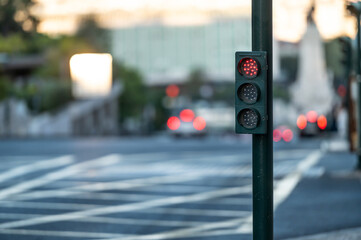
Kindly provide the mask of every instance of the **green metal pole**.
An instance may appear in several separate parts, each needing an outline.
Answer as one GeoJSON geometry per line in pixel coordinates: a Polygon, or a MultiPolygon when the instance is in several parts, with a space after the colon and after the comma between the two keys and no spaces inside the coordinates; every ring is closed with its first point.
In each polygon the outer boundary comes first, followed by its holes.
{"type": "Polygon", "coordinates": [[[358,163],[357,168],[361,170],[361,38],[360,33],[361,35],[360,26],[360,2],[357,11],[357,30],[358,28],[357,35],[357,76],[358,96],[358,129],[357,127],[358,133],[358,147],[357,151],[358,157],[358,163]]]}
{"type": "Polygon", "coordinates": [[[267,75],[267,110],[268,114],[267,129],[267,134],[254,134],[253,137],[253,240],[273,240],[273,97],[272,84],[273,80],[272,63],[272,54],[273,50],[272,45],[273,41],[272,24],[272,0],[252,0],[252,51],[267,51],[267,57],[268,68],[267,75]]]}

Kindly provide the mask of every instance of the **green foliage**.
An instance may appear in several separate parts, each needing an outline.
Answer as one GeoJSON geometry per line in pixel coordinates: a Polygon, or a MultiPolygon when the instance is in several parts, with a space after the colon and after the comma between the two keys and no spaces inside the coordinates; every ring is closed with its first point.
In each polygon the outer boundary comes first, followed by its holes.
{"type": "Polygon", "coordinates": [[[126,118],[132,117],[140,118],[143,112],[144,107],[146,103],[147,97],[146,87],[143,83],[143,79],[139,72],[135,69],[126,67],[123,65],[114,63],[114,77],[120,80],[123,86],[123,92],[119,99],[119,105],[120,119],[122,123],[126,118]]]}
{"type": "Polygon", "coordinates": [[[11,35],[7,36],[9,37],[0,36],[0,52],[4,53],[13,54],[18,54],[26,52],[26,51],[28,48],[28,44],[25,40],[21,35],[22,34],[13,34],[11,35]]]}
{"type": "Polygon", "coordinates": [[[109,39],[108,32],[104,29],[99,26],[94,16],[90,15],[89,15],[85,17],[84,17],[80,23],[76,34],[74,35],[78,38],[81,39],[87,43],[88,44],[94,47],[95,52],[107,52],[109,49],[109,39]]]}
{"type": "Polygon", "coordinates": [[[288,56],[286,57],[282,57],[280,62],[281,66],[281,69],[285,69],[284,70],[287,75],[288,80],[292,81],[292,82],[296,80],[298,65],[298,57],[296,56],[288,56]]]}
{"type": "Polygon", "coordinates": [[[345,50],[343,44],[339,39],[336,39],[329,41],[324,44],[325,48],[326,64],[328,69],[331,69],[335,75],[336,79],[338,77],[343,77],[346,71],[345,66],[347,59],[348,55],[347,57],[346,48],[345,50]]]}
{"type": "Polygon", "coordinates": [[[183,92],[193,101],[201,99],[200,93],[199,89],[200,91],[201,86],[205,83],[206,79],[206,77],[203,71],[199,69],[194,69],[190,74],[186,83],[184,87],[184,91],[183,92]]]}
{"type": "Polygon", "coordinates": [[[162,86],[161,88],[151,88],[147,89],[149,103],[150,103],[154,106],[155,112],[155,118],[153,124],[153,130],[163,130],[168,117],[169,117],[169,113],[167,109],[165,109],[163,102],[163,100],[165,96],[165,90],[162,86]]]}
{"type": "Polygon", "coordinates": [[[72,100],[73,100],[71,92],[71,86],[70,82],[50,81],[41,81],[39,82],[32,83],[23,88],[17,90],[17,96],[18,98],[26,100],[28,106],[33,112],[38,113],[57,110],[72,100]]]}
{"type": "Polygon", "coordinates": [[[277,99],[277,98],[280,99],[284,100],[285,102],[289,102],[291,98],[289,91],[285,86],[278,84],[274,84],[273,87],[273,97],[277,99]]]}
{"type": "Polygon", "coordinates": [[[0,78],[0,101],[4,99],[9,96],[12,90],[12,86],[11,82],[4,78],[0,78]]]}
{"type": "Polygon", "coordinates": [[[46,45],[43,46],[44,56],[45,54],[46,61],[45,65],[36,71],[36,76],[43,78],[59,78],[63,80],[69,79],[70,75],[69,65],[69,61],[72,55],[79,53],[83,53],[94,52],[94,47],[82,39],[72,36],[63,36],[46,42],[46,45]]]}
{"type": "Polygon", "coordinates": [[[35,1],[31,0],[0,0],[0,34],[3,36],[8,36],[15,33],[19,33],[25,36],[31,33],[35,32],[38,22],[37,18],[31,14],[31,8],[35,5],[35,1]]]}

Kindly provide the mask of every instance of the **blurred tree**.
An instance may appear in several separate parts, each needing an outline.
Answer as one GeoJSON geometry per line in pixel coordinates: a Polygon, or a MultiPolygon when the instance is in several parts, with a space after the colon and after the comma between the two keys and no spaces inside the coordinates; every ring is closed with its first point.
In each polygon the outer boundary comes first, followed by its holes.
{"type": "Polygon", "coordinates": [[[88,43],[89,45],[93,46],[96,51],[101,52],[107,52],[109,49],[109,40],[108,31],[105,29],[100,27],[94,15],[89,15],[85,17],[80,21],[78,29],[75,35],[77,37],[82,39],[88,43]]]}
{"type": "Polygon", "coordinates": [[[9,95],[11,92],[12,88],[11,83],[7,80],[9,79],[4,78],[0,78],[0,101],[4,99],[9,96],[9,95]]]}
{"type": "Polygon", "coordinates": [[[334,39],[325,43],[325,52],[326,62],[327,68],[332,70],[335,75],[335,77],[341,77],[344,75],[345,71],[344,67],[342,63],[343,53],[342,45],[340,41],[338,39],[334,39]]]}
{"type": "Polygon", "coordinates": [[[56,78],[64,80],[69,80],[70,78],[69,61],[72,55],[79,53],[95,52],[95,48],[87,42],[79,37],[71,36],[62,36],[54,39],[46,45],[43,46],[43,50],[46,60],[46,64],[36,72],[36,76],[43,78],[56,78]]]}
{"type": "Polygon", "coordinates": [[[38,20],[31,12],[31,8],[35,5],[35,0],[0,0],[0,34],[3,36],[8,36],[14,33],[21,33],[24,35],[28,35],[28,33],[32,33],[36,31],[38,20]]]}
{"type": "Polygon", "coordinates": [[[140,73],[135,69],[127,67],[121,64],[117,64],[115,61],[114,66],[114,78],[120,80],[123,87],[123,92],[119,99],[119,107],[120,119],[121,123],[124,123],[124,120],[128,118],[133,118],[140,119],[142,115],[144,107],[147,101],[147,93],[145,85],[143,83],[143,79],[140,73]]]}
{"type": "Polygon", "coordinates": [[[184,91],[186,96],[187,95],[192,101],[198,100],[202,98],[200,94],[200,89],[202,85],[206,82],[206,77],[203,71],[199,69],[194,69],[190,74],[187,81],[184,86],[185,87],[184,91]]]}

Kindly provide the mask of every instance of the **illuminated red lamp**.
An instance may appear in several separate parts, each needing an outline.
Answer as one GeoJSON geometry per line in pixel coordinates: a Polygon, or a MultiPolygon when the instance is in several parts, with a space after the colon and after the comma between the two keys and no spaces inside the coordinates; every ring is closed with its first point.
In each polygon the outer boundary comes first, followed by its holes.
{"type": "Polygon", "coordinates": [[[276,142],[277,142],[281,141],[282,137],[282,133],[281,130],[277,129],[274,129],[273,132],[273,141],[276,142]]]}
{"type": "Polygon", "coordinates": [[[202,117],[196,117],[193,122],[193,126],[196,130],[201,131],[204,129],[205,129],[206,125],[206,122],[204,118],[202,117]]]}
{"type": "Polygon", "coordinates": [[[322,130],[324,130],[327,126],[327,120],[325,116],[323,115],[322,115],[318,117],[317,122],[318,127],[322,130]]]}
{"type": "Polygon", "coordinates": [[[282,137],[285,142],[289,142],[292,141],[293,137],[293,133],[292,130],[289,129],[285,129],[282,133],[282,137]]]}
{"type": "Polygon", "coordinates": [[[308,122],[312,123],[316,123],[318,115],[316,111],[309,111],[306,115],[308,122]]]}
{"type": "Polygon", "coordinates": [[[169,118],[167,122],[167,125],[169,129],[175,131],[173,130],[177,130],[180,126],[181,123],[178,117],[173,116],[169,118]]]}
{"type": "Polygon", "coordinates": [[[256,77],[259,73],[259,65],[255,59],[251,58],[244,58],[239,62],[238,67],[238,71],[244,76],[251,79],[256,77]]]}
{"type": "Polygon", "coordinates": [[[194,112],[192,110],[188,109],[185,109],[181,111],[180,114],[180,119],[185,122],[192,122],[195,116],[194,112]]]}
{"type": "Polygon", "coordinates": [[[297,127],[301,130],[305,129],[307,126],[307,119],[305,115],[301,114],[297,119],[297,127]]]}
{"type": "Polygon", "coordinates": [[[180,91],[178,86],[173,84],[174,85],[169,85],[166,89],[166,93],[168,97],[173,98],[174,98],[178,96],[180,91]]]}

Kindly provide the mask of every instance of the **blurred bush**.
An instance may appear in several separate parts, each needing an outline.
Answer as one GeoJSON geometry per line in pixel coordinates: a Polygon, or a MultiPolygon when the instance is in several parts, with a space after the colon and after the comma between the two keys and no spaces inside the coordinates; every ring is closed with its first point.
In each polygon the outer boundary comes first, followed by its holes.
{"type": "Polygon", "coordinates": [[[0,77],[0,101],[4,100],[7,96],[9,96],[12,90],[12,86],[11,81],[10,83],[8,79],[2,77],[1,79],[0,77]]]}
{"type": "Polygon", "coordinates": [[[48,111],[54,111],[64,106],[72,100],[73,100],[71,92],[71,86],[70,82],[50,81],[36,81],[29,84],[25,87],[17,89],[15,92],[16,97],[22,99],[26,101],[29,108],[33,113],[40,113],[48,111]]]}
{"type": "Polygon", "coordinates": [[[123,87],[123,92],[119,99],[119,106],[120,120],[122,124],[128,118],[133,118],[140,119],[142,115],[145,104],[146,104],[147,94],[146,88],[143,82],[143,78],[139,72],[135,69],[127,67],[120,63],[114,61],[113,74],[114,78],[119,80],[123,87]]]}

